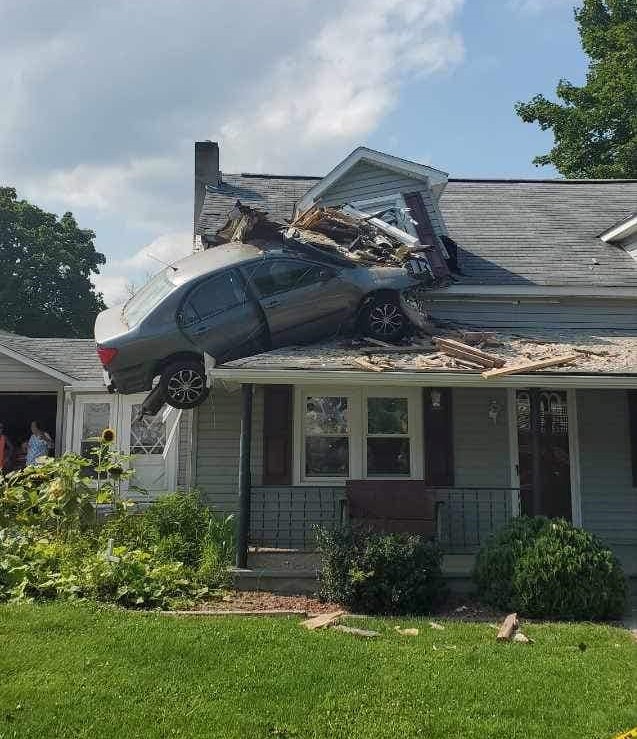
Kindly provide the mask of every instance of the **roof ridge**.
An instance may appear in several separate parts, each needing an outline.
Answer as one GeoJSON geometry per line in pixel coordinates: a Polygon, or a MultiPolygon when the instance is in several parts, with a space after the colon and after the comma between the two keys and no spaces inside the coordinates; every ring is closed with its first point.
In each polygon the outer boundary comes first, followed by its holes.
{"type": "Polygon", "coordinates": [[[555,178],[515,178],[463,177],[450,177],[448,182],[456,182],[517,183],[544,184],[565,184],[569,185],[578,184],[594,184],[637,183],[637,179],[577,179],[555,178]]]}
{"type": "Polygon", "coordinates": [[[311,179],[320,180],[324,177],[313,175],[295,175],[283,174],[283,175],[268,173],[257,173],[243,172],[239,174],[227,173],[228,175],[245,177],[250,178],[278,179],[301,180],[306,180],[311,179]]]}

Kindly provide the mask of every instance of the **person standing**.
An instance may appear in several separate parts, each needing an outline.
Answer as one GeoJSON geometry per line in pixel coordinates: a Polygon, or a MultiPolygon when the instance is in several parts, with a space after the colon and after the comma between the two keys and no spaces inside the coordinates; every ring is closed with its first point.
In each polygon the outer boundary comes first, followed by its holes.
{"type": "Polygon", "coordinates": [[[4,425],[0,422],[0,472],[9,472],[12,468],[13,447],[8,437],[4,431],[4,425]]]}
{"type": "Polygon", "coordinates": [[[53,441],[50,435],[41,428],[40,424],[36,421],[31,421],[31,435],[28,441],[27,446],[26,465],[31,465],[36,464],[39,458],[47,455],[50,450],[53,446],[53,441]]]}

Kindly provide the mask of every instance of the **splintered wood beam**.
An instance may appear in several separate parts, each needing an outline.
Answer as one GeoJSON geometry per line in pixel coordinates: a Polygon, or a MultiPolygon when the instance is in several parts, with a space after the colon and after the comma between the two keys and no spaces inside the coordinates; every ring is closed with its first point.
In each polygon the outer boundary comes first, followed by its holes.
{"type": "Polygon", "coordinates": [[[512,613],[507,615],[500,628],[497,635],[497,640],[510,640],[518,625],[517,613],[512,613]]]}
{"type": "Polygon", "coordinates": [[[531,361],[520,364],[484,371],[481,376],[486,379],[516,374],[524,373],[571,363],[579,359],[579,355],[573,354],[560,356],[538,361],[531,361]]]}
{"type": "Polygon", "coordinates": [[[367,371],[381,372],[385,369],[382,367],[377,365],[362,357],[357,357],[352,360],[354,364],[367,371]]]}
{"type": "Polygon", "coordinates": [[[442,337],[432,337],[432,342],[441,350],[450,352],[462,352],[465,358],[477,362],[482,361],[483,366],[488,362],[490,367],[502,367],[505,363],[501,357],[488,353],[469,345],[455,340],[442,337]]]}

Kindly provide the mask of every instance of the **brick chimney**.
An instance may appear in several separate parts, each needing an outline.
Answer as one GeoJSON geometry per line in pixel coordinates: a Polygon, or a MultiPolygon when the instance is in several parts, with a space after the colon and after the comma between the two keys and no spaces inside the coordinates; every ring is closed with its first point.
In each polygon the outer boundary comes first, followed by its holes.
{"type": "Polygon", "coordinates": [[[194,222],[193,220],[194,233],[196,236],[199,217],[204,203],[206,189],[206,185],[218,185],[221,180],[219,169],[219,147],[217,142],[206,140],[195,142],[194,208],[194,222]]]}

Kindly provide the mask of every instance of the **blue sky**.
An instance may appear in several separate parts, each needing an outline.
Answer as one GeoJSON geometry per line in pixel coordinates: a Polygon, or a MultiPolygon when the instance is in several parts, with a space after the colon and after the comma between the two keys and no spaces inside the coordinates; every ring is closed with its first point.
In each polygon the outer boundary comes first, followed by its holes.
{"type": "Polygon", "coordinates": [[[109,261],[96,283],[111,304],[124,295],[130,282],[138,284],[158,266],[147,254],[170,260],[188,252],[191,241],[193,140],[209,138],[221,142],[221,170],[324,174],[358,144],[366,145],[444,169],[454,176],[550,177],[554,171],[534,168],[531,159],[551,147],[552,136],[516,118],[512,105],[539,92],[551,94],[560,76],[581,83],[587,70],[573,19],[574,0],[307,0],[110,0],[109,4],[96,0],[0,0],[0,85],[5,110],[0,118],[0,173],[20,194],[57,213],[72,210],[82,226],[97,232],[96,244],[109,261]]]}

